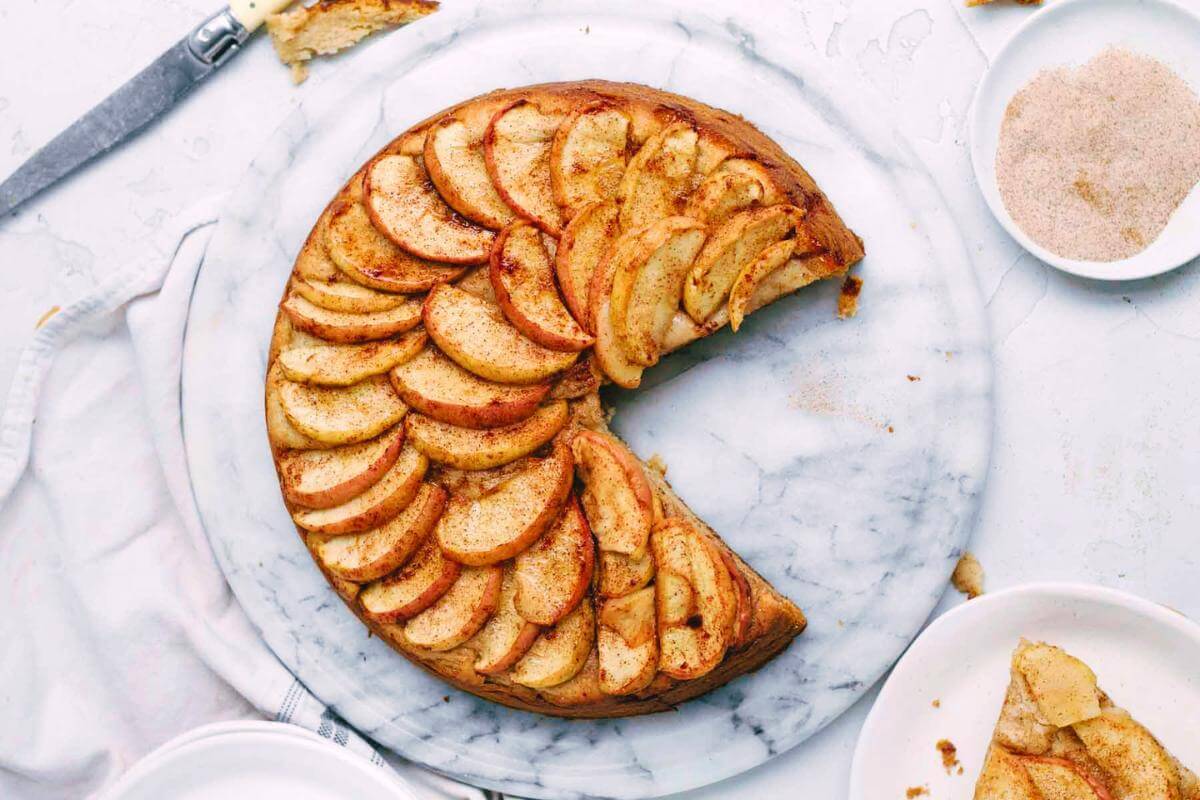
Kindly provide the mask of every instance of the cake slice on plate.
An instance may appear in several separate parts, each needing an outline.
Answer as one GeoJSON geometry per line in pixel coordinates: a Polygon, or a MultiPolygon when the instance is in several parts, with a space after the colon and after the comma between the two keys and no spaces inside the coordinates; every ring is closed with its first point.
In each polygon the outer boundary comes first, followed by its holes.
{"type": "Polygon", "coordinates": [[[1096,676],[1086,664],[1056,646],[1022,640],[1012,658],[1011,681],[975,793],[975,800],[1200,800],[1200,779],[1173,757],[1149,730],[1113,702],[1098,686],[1096,676]]]}

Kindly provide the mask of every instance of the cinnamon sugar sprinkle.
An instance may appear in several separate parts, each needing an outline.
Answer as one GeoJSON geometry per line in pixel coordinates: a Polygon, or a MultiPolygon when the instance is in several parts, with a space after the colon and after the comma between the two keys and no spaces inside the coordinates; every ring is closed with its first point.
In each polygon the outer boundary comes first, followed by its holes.
{"type": "Polygon", "coordinates": [[[1052,252],[1067,258],[1106,262],[1131,257],[1153,243],[1200,177],[1200,101],[1184,80],[1158,60],[1111,46],[1082,67],[1043,70],[1011,99],[1002,123],[995,167],[1000,194],[1011,217],[1030,238],[1052,252]]]}

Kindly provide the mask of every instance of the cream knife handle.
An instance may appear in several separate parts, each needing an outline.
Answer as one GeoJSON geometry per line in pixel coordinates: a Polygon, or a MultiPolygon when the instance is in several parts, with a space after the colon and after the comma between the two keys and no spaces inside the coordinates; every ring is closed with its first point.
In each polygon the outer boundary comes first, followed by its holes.
{"type": "Polygon", "coordinates": [[[229,9],[233,16],[248,32],[252,32],[262,25],[268,15],[276,13],[292,4],[295,0],[230,0],[229,9]]]}

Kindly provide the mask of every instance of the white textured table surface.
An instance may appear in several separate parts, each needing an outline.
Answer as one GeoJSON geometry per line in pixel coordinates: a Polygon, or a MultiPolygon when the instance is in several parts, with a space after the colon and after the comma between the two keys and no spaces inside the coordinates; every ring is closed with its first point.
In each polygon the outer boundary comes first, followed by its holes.
{"type": "MultiPolygon", "coordinates": [[[[785,5],[780,14],[743,35],[815,50],[836,71],[854,75],[939,178],[971,248],[992,326],[996,372],[996,441],[983,510],[972,546],[987,569],[991,589],[1039,579],[1082,579],[1125,588],[1200,617],[1194,544],[1200,525],[1200,431],[1191,412],[1200,396],[1200,267],[1194,264],[1154,281],[1102,286],[1066,277],[1025,256],[995,225],[974,188],[967,157],[964,121],[973,90],[989,56],[1029,10],[1013,7],[966,9],[949,0],[826,0],[785,5]]],[[[19,349],[41,313],[92,286],[123,254],[199,197],[229,189],[284,115],[340,65],[318,66],[308,84],[295,90],[264,41],[257,43],[166,120],[132,144],[0,224],[0,385],[7,385],[19,349]]],[[[204,0],[145,3],[117,0],[102,5],[46,0],[40,3],[0,5],[0,174],[7,174],[33,150],[157,55],[217,4],[204,0]]],[[[842,798],[855,737],[870,696],[826,731],[794,751],[734,780],[739,793],[769,797],[802,784],[811,798],[842,798]]],[[[692,797],[725,797],[736,787],[719,784],[692,797]]],[[[942,604],[959,602],[952,592],[942,604]]]]}

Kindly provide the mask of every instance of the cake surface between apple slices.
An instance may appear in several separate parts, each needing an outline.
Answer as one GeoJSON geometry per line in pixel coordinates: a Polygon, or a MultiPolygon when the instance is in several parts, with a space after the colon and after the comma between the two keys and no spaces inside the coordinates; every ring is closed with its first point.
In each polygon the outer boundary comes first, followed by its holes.
{"type": "Polygon", "coordinates": [[[447,109],[402,133],[351,177],[322,213],[299,253],[275,322],[266,381],[267,428],[285,503],[318,567],[363,624],[409,660],[462,690],[515,708],[567,717],[620,717],[666,710],[758,668],[780,653],[806,626],[805,616],[693,514],[665,481],[609,431],[598,393],[605,382],[633,389],[663,356],[819,279],[841,276],[863,257],[862,244],[800,165],[744,119],[691,100],[634,84],[582,81],[496,91],[447,109]]]}

